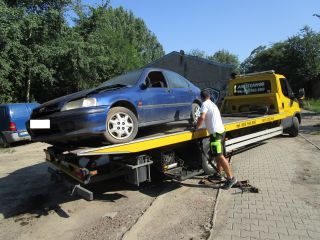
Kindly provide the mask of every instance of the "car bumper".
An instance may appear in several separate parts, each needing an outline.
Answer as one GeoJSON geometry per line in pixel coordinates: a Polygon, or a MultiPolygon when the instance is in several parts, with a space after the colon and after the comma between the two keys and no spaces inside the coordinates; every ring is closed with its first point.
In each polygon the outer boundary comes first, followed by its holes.
{"type": "Polygon", "coordinates": [[[54,113],[48,116],[43,117],[40,119],[50,119],[50,129],[30,129],[30,122],[27,122],[27,128],[30,134],[33,141],[50,142],[62,142],[66,140],[81,138],[87,138],[96,135],[100,135],[105,131],[106,127],[106,120],[107,114],[109,110],[109,106],[102,107],[95,107],[76,109],[67,111],[59,112],[54,113]]]}
{"type": "Polygon", "coordinates": [[[16,142],[20,141],[29,140],[31,139],[30,135],[25,131],[15,132],[9,131],[6,131],[2,132],[2,133],[4,137],[5,137],[7,142],[10,143],[16,142]]]}

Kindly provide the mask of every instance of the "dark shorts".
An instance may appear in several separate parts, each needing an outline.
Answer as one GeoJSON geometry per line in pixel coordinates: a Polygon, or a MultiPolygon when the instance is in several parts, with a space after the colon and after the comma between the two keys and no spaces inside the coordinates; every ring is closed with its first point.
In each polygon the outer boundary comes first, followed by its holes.
{"type": "Polygon", "coordinates": [[[225,150],[224,150],[225,132],[221,133],[210,134],[210,146],[211,152],[213,156],[218,156],[222,154],[224,154],[225,150]]]}

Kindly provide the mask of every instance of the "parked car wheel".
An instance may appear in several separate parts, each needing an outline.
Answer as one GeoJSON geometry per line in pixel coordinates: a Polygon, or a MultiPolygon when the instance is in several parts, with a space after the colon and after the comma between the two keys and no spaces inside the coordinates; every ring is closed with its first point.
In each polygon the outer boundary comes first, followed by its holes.
{"type": "Polygon", "coordinates": [[[192,110],[191,115],[190,124],[194,124],[198,122],[197,121],[201,114],[200,111],[200,105],[197,103],[192,103],[192,110]]]}
{"type": "Polygon", "coordinates": [[[115,108],[111,108],[108,114],[106,122],[106,130],[104,134],[106,140],[110,142],[111,143],[123,143],[128,142],[133,140],[137,134],[138,130],[138,122],[137,118],[133,112],[126,108],[122,107],[113,107],[115,108]]]}
{"type": "Polygon", "coordinates": [[[7,141],[5,137],[1,134],[0,135],[0,147],[6,148],[10,146],[10,145],[7,141]]]}

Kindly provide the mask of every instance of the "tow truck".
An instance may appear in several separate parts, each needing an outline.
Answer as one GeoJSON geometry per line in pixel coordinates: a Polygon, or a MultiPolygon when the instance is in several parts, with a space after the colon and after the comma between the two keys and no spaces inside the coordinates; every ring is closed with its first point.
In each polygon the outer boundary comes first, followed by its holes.
{"type": "MultiPolygon", "coordinates": [[[[122,176],[129,182],[138,186],[143,182],[150,182],[152,174],[157,174],[180,181],[202,174],[210,174],[215,171],[211,161],[208,133],[205,128],[193,131],[187,128],[187,123],[177,122],[163,126],[158,130],[154,128],[141,134],[136,140],[127,143],[99,146],[71,147],[51,146],[45,149],[46,160],[49,164],[48,171],[53,179],[57,181],[72,184],[73,191],[79,194],[87,200],[93,200],[93,192],[86,187],[93,183],[122,176]]],[[[287,80],[283,75],[277,74],[272,70],[256,73],[238,75],[229,81],[226,95],[222,101],[221,112],[226,133],[225,154],[230,157],[236,152],[248,146],[284,133],[294,137],[298,135],[301,116],[298,100],[303,98],[304,90],[300,89],[298,94],[293,93],[287,80]]]]}

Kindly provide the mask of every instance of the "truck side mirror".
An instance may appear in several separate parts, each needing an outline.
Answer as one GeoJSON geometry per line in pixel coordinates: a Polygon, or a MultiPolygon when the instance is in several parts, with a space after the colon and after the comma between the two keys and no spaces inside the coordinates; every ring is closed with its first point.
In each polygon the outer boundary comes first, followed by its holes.
{"type": "Polygon", "coordinates": [[[305,95],[305,91],[304,88],[301,88],[300,90],[299,88],[298,99],[303,99],[305,95]]]}

